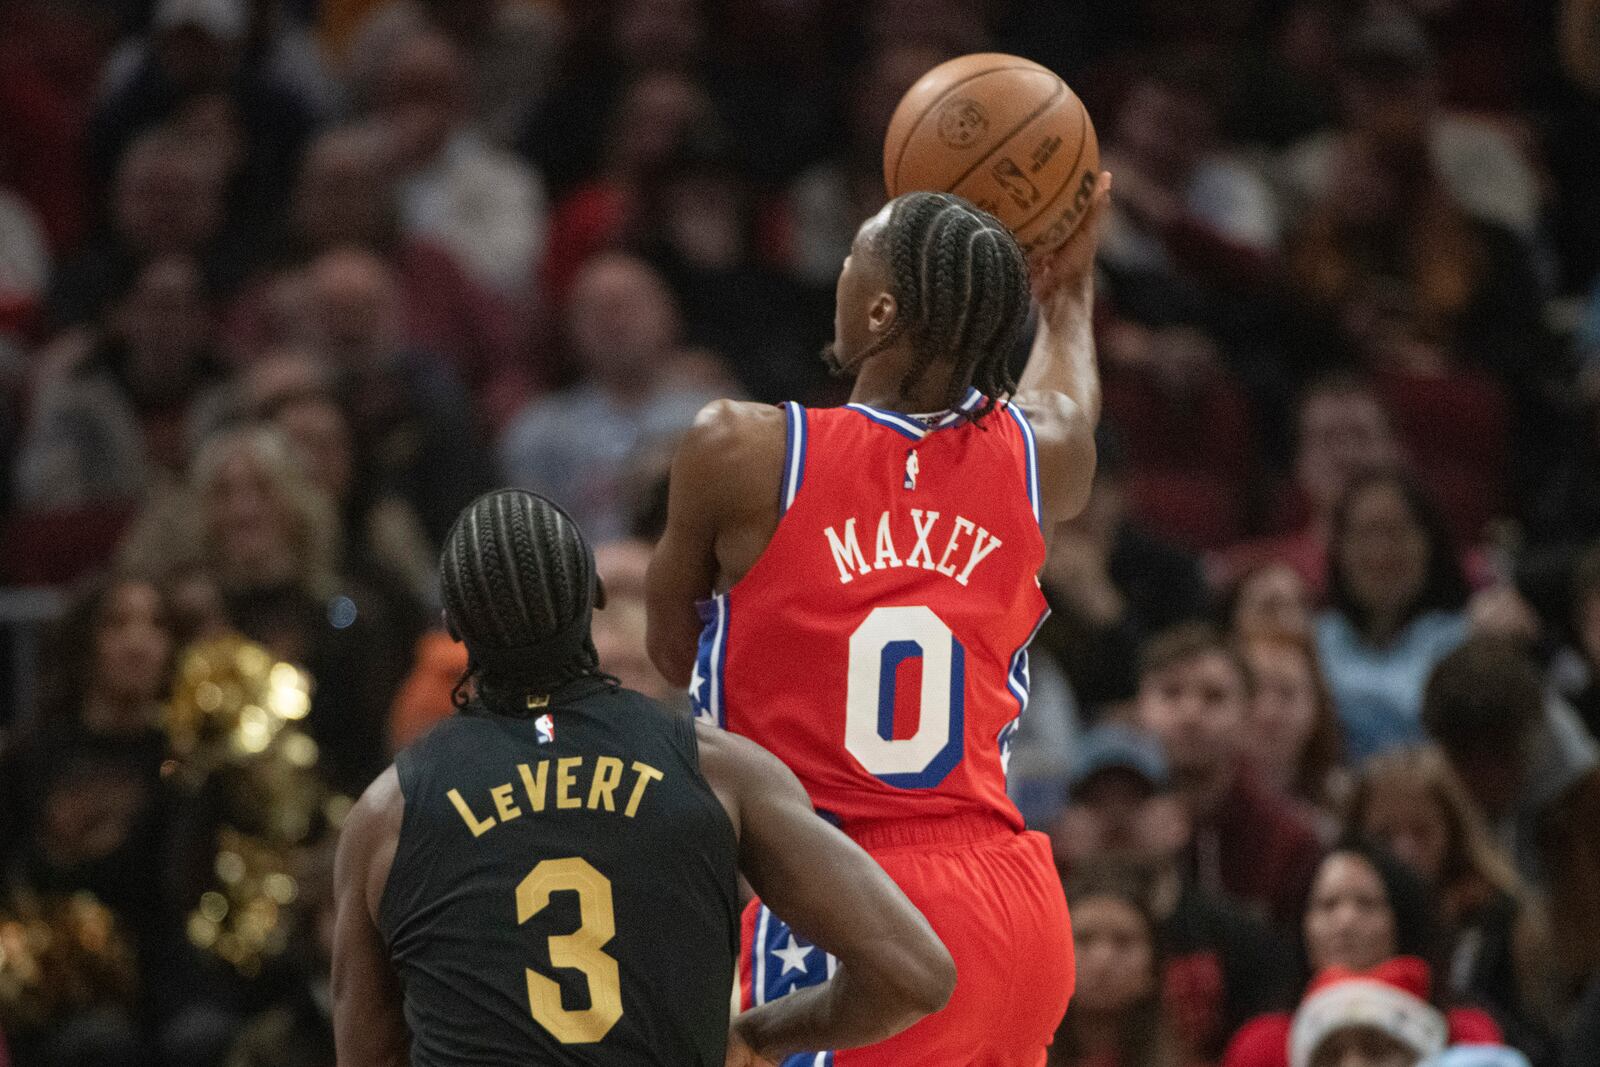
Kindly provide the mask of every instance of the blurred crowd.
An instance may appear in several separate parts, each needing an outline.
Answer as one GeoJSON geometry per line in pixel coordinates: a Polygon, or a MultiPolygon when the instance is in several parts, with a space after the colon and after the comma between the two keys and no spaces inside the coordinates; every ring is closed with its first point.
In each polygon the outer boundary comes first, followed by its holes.
{"type": "MultiPolygon", "coordinates": [[[[1418,1063],[1593,1067],[1600,1062],[1600,174],[1600,1],[1578,0],[0,0],[0,586],[66,591],[34,673],[6,660],[0,725],[0,1063],[328,1067],[328,840],[304,846],[279,898],[287,931],[262,958],[220,959],[210,938],[230,900],[204,888],[239,858],[218,845],[217,797],[184,781],[168,722],[184,650],[231,635],[309,673],[316,775],[350,797],[451,706],[466,656],[438,627],[435,551],[460,506],[497,483],[541,490],[571,509],[594,541],[612,604],[596,620],[603,666],[632,687],[680,704],[644,656],[643,585],[675,438],[710,398],[842,400],[816,353],[831,336],[834,280],[858,222],[882,205],[882,136],[901,93],[943,58],[984,49],[1026,54],[1066,76],[1094,115],[1116,199],[1100,256],[1097,331],[1106,403],[1090,505],[1055,541],[1043,582],[1054,613],[1033,646],[1034,698],[1011,758],[1012,791],[1030,824],[1052,834],[1074,913],[1080,978],[1050,1062],[1078,1067],[1413,1067],[1418,1063]]],[[[22,615],[0,618],[13,653],[31,640],[22,615]]]]}

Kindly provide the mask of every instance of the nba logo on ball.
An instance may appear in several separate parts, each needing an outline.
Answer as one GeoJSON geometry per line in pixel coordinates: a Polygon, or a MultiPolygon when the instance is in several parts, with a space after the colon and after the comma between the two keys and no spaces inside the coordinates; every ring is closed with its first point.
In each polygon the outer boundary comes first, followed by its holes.
{"type": "Polygon", "coordinates": [[[938,123],[939,134],[942,141],[951,148],[959,150],[971,147],[988,127],[988,119],[985,110],[976,102],[968,98],[956,97],[947,102],[942,109],[938,123]]]}

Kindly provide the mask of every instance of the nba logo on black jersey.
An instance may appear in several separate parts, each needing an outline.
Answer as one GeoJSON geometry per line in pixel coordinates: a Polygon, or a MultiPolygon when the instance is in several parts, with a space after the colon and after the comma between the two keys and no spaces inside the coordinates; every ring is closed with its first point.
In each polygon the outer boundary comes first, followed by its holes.
{"type": "Polygon", "coordinates": [[[553,742],[554,736],[553,718],[547,713],[535,720],[538,743],[547,744],[553,742]]]}

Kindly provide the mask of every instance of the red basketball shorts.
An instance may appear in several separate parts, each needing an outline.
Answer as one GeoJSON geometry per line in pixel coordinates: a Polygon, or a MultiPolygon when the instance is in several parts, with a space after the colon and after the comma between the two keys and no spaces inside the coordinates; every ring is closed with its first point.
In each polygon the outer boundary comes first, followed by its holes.
{"type": "MultiPolygon", "coordinates": [[[[1032,832],[1017,833],[988,815],[950,819],[902,821],[852,833],[923,913],[954,958],[958,976],[956,991],[946,1007],[886,1042],[862,1049],[814,1052],[788,1057],[782,1067],[1041,1067],[1074,986],[1073,944],[1067,907],[1046,836],[1032,832]]],[[[792,933],[783,921],[755,900],[744,911],[740,963],[741,1003],[747,1009],[827,979],[836,965],[833,959],[792,933]]]]}

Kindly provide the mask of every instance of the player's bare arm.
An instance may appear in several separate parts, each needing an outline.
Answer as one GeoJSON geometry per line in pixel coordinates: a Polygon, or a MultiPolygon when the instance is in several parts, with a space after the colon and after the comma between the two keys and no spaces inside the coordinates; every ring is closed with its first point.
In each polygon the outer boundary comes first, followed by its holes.
{"type": "Polygon", "coordinates": [[[404,800],[395,768],[391,767],[370,786],[350,812],[342,830],[335,863],[336,917],[332,973],[333,1012],[337,1057],[340,1067],[402,1067],[409,1063],[410,1036],[403,1017],[401,993],[375,920],[397,847],[404,813],[404,800]]]}
{"type": "Polygon", "coordinates": [[[748,740],[717,729],[698,726],[702,770],[733,819],[739,835],[741,871],[767,905],[797,932],[840,960],[831,981],[741,1014],[734,1023],[734,1038],[766,1060],[777,1061],[794,1052],[858,1047],[887,1039],[945,1005],[955,987],[956,973],[951,957],[920,912],[868,854],[838,830],[815,815],[799,780],[775,757],[748,740]]]}
{"type": "Polygon", "coordinates": [[[1078,514],[1086,502],[1094,471],[1094,431],[1100,418],[1101,392],[1093,333],[1093,263],[1110,198],[1111,175],[1102,172],[1083,221],[1061,249],[1032,264],[1032,284],[1039,311],[1037,334],[1015,398],[1029,418],[1037,438],[1042,510],[1047,531],[1078,514]]]}
{"type": "Polygon", "coordinates": [[[780,407],[721,399],[704,408],[680,445],[671,470],[667,527],[652,559],[648,577],[648,649],[653,662],[671,684],[683,686],[689,682],[702,625],[696,604],[714,591],[726,589],[752,565],[774,532],[785,445],[785,419],[780,407]]]}

